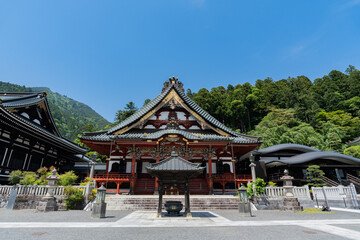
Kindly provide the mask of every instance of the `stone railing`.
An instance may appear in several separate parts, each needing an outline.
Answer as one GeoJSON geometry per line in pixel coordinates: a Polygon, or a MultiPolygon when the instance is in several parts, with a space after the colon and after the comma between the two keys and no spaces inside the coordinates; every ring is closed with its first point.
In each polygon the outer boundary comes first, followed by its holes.
{"type": "MultiPolygon", "coordinates": [[[[281,199],[285,197],[285,189],[282,187],[274,187],[270,186],[272,187],[267,187],[265,188],[265,192],[262,194],[260,194],[261,197],[265,197],[271,199],[281,199]]],[[[300,199],[311,199],[309,188],[308,186],[296,187],[296,185],[293,189],[293,192],[294,196],[300,199]]]]}
{"type": "MultiPolygon", "coordinates": [[[[11,190],[15,188],[18,190],[18,196],[32,195],[35,196],[45,196],[48,190],[46,186],[42,185],[20,185],[14,186],[4,185],[0,185],[0,196],[5,196],[9,195],[11,190]]],[[[57,186],[54,190],[54,195],[57,196],[63,196],[64,194],[64,186],[57,186]]],[[[86,186],[71,186],[81,189],[84,195],[86,194],[86,186]]]]}
{"type": "Polygon", "coordinates": [[[323,189],[320,187],[312,187],[312,193],[314,197],[320,200],[322,200],[324,199],[324,195],[323,190],[324,190],[327,200],[342,200],[345,198],[350,196],[350,190],[351,186],[344,186],[340,185],[336,187],[323,187],[323,189]]]}

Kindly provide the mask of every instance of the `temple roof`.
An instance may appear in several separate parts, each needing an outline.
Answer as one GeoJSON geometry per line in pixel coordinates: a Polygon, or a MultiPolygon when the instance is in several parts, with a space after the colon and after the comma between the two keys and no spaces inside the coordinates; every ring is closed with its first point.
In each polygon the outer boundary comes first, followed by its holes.
{"type": "Polygon", "coordinates": [[[139,130],[133,130],[117,136],[112,135],[108,135],[106,131],[93,133],[83,133],[81,139],[88,140],[99,141],[122,140],[143,140],[158,139],[164,135],[171,134],[177,134],[181,135],[187,139],[193,140],[212,141],[230,141],[234,143],[257,143],[258,141],[245,138],[244,136],[229,137],[208,133],[199,133],[196,131],[185,130],[169,129],[162,129],[154,132],[147,133],[147,131],[139,130]]]}
{"type": "Polygon", "coordinates": [[[192,163],[188,161],[183,158],[179,157],[177,153],[176,152],[172,152],[170,157],[167,158],[157,163],[150,163],[146,168],[149,173],[155,171],[201,171],[206,167],[200,167],[201,163],[192,163]]]}
{"type": "Polygon", "coordinates": [[[81,138],[82,140],[101,141],[109,141],[115,139],[132,139],[137,140],[156,139],[166,134],[179,134],[188,139],[194,140],[215,141],[227,141],[235,143],[260,143],[260,138],[258,137],[241,134],[233,131],[217,120],[199,106],[185,94],[182,83],[173,77],[164,83],[164,86],[161,93],[155,98],[132,115],[117,125],[106,131],[94,133],[83,133],[81,138]],[[161,103],[170,99],[174,94],[180,98],[179,101],[192,111],[201,119],[202,119],[215,130],[209,134],[196,131],[192,129],[184,130],[186,129],[157,129],[157,131],[152,133],[147,133],[145,128],[135,131],[130,127],[140,121],[146,121],[152,111],[158,107],[161,103]]]}
{"type": "Polygon", "coordinates": [[[322,159],[339,161],[340,162],[347,164],[360,164],[360,159],[346,155],[335,152],[329,151],[320,151],[316,152],[309,152],[293,156],[288,158],[283,159],[279,159],[259,160],[265,162],[265,164],[270,164],[275,162],[289,165],[296,164],[300,164],[308,162],[314,160],[322,159]]]}
{"type": "Polygon", "coordinates": [[[46,97],[46,93],[0,93],[0,98],[2,101],[0,104],[0,122],[12,128],[43,141],[45,141],[54,145],[61,149],[74,153],[79,153],[83,154],[87,152],[86,149],[66,139],[61,137],[57,130],[47,103],[46,97]],[[25,107],[35,106],[40,103],[44,103],[46,108],[47,113],[55,129],[58,134],[55,134],[42,126],[20,115],[10,110],[17,109],[25,107]]]}
{"type": "Polygon", "coordinates": [[[26,107],[34,105],[36,105],[41,102],[45,101],[46,97],[46,93],[0,93],[0,97],[2,105],[7,108],[13,108],[26,107]]]}
{"type": "Polygon", "coordinates": [[[61,135],[57,128],[57,127],[51,113],[48,102],[46,97],[48,93],[44,92],[38,92],[36,93],[0,93],[0,104],[4,107],[12,112],[15,110],[38,106],[43,109],[49,122],[49,127],[52,132],[57,136],[61,137],[61,135]]]}

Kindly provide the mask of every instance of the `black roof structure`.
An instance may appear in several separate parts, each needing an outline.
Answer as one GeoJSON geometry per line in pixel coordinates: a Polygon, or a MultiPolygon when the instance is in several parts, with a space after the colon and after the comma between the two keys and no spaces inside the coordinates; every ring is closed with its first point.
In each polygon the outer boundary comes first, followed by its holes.
{"type": "Polygon", "coordinates": [[[195,140],[214,141],[224,141],[236,143],[260,143],[260,137],[250,136],[238,133],[233,131],[217,120],[200,107],[185,94],[182,83],[173,77],[164,83],[164,87],[161,93],[157,97],[141,108],[139,110],[119,124],[106,131],[94,133],[83,133],[81,139],[83,140],[104,141],[108,141],[116,139],[140,140],[143,139],[155,139],[160,137],[165,134],[179,134],[189,139],[195,140]],[[185,130],[181,129],[158,129],[155,131],[149,131],[146,129],[137,129],[130,127],[140,121],[146,121],[149,116],[149,113],[161,104],[165,100],[170,100],[166,99],[173,90],[179,97],[181,102],[194,112],[214,129],[219,131],[217,132],[212,131],[209,135],[204,131],[198,131],[190,129],[185,130]],[[118,132],[122,132],[119,135],[118,132]]]}
{"type": "Polygon", "coordinates": [[[192,163],[180,157],[179,157],[177,153],[173,151],[171,154],[171,156],[157,163],[153,163],[149,164],[146,168],[147,172],[153,176],[158,178],[165,182],[167,181],[176,182],[181,182],[186,180],[197,176],[202,173],[205,168],[200,166],[201,164],[192,163]]]}
{"type": "Polygon", "coordinates": [[[335,152],[329,151],[319,151],[315,152],[310,152],[297,155],[286,159],[268,160],[259,160],[265,162],[265,164],[268,164],[276,162],[288,165],[296,164],[300,164],[314,160],[320,159],[333,160],[347,164],[358,165],[360,165],[360,159],[346,155],[335,152]]]}
{"type": "Polygon", "coordinates": [[[0,93],[0,123],[9,126],[9,127],[25,134],[49,143],[59,148],[59,149],[63,149],[69,152],[80,154],[84,154],[88,151],[86,149],[62,137],[61,136],[57,129],[49,108],[48,103],[46,99],[46,92],[42,93],[0,93]],[[47,129],[35,122],[27,118],[17,114],[17,109],[33,106],[39,104],[43,104],[42,108],[45,107],[47,112],[47,116],[52,125],[51,129],[47,129]],[[55,128],[55,132],[53,131],[55,128]]]}
{"type": "Polygon", "coordinates": [[[38,93],[0,93],[0,102],[2,106],[11,112],[17,112],[21,109],[24,109],[32,107],[37,107],[41,108],[46,116],[46,118],[49,122],[47,130],[60,137],[61,135],[57,128],[57,127],[51,113],[47,99],[47,92],[40,92],[38,93]]]}

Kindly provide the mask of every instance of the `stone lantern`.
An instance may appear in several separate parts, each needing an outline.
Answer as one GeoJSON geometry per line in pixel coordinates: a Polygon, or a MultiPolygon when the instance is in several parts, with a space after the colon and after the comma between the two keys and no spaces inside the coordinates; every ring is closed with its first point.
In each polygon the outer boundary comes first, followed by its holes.
{"type": "Polygon", "coordinates": [[[289,173],[287,169],[284,170],[284,176],[280,178],[283,182],[283,187],[285,190],[285,195],[282,210],[285,211],[303,211],[303,208],[300,204],[298,200],[294,195],[293,191],[294,187],[292,183],[292,182],[294,178],[291,176],[289,176],[289,173]]]}
{"type": "Polygon", "coordinates": [[[42,199],[37,208],[38,211],[57,211],[58,209],[58,207],[56,199],[54,196],[54,189],[56,188],[57,184],[57,183],[60,179],[60,178],[57,174],[57,172],[55,168],[52,172],[53,173],[46,178],[46,179],[48,182],[47,189],[48,189],[47,193],[42,199]]]}
{"type": "Polygon", "coordinates": [[[294,187],[293,186],[292,182],[294,178],[291,176],[289,176],[289,173],[287,169],[284,170],[284,176],[280,178],[283,182],[283,187],[285,190],[285,196],[288,197],[294,197],[293,190],[294,187]]]}
{"type": "Polygon", "coordinates": [[[106,205],[105,201],[106,193],[106,188],[102,185],[101,187],[97,189],[97,193],[96,198],[94,204],[93,202],[92,214],[91,216],[95,218],[105,218],[106,212],[106,205]]]}
{"type": "Polygon", "coordinates": [[[239,191],[239,202],[238,207],[239,211],[239,215],[244,217],[248,217],[252,216],[250,204],[247,193],[247,189],[243,186],[241,186],[238,191],[239,191]]]}

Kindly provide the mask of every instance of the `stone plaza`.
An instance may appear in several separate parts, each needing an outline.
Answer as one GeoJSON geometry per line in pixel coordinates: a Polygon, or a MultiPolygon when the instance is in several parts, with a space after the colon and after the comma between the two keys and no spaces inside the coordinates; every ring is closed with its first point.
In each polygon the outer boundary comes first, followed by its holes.
{"type": "Polygon", "coordinates": [[[91,212],[81,211],[36,212],[33,210],[17,210],[11,211],[4,209],[0,209],[0,239],[112,239],[116,238],[127,239],[177,239],[181,238],[190,239],[297,239],[359,239],[360,233],[360,210],[333,208],[331,213],[318,212],[314,213],[296,213],[273,210],[260,210],[255,212],[256,217],[240,217],[236,210],[194,211],[192,218],[180,217],[168,217],[156,218],[156,211],[108,211],[105,219],[91,218],[91,212]]]}

